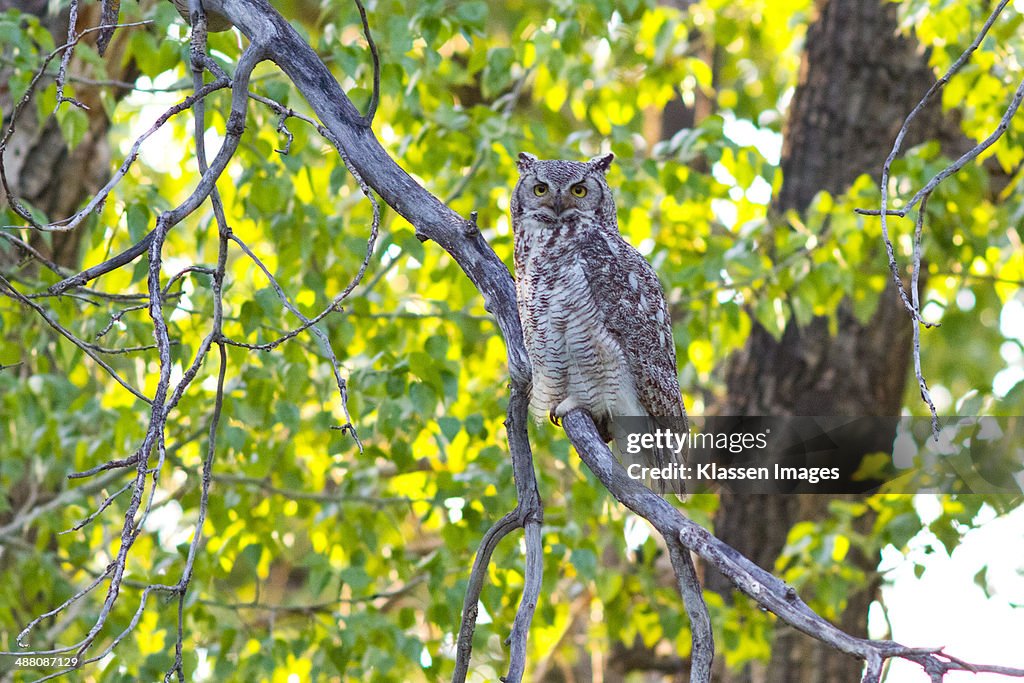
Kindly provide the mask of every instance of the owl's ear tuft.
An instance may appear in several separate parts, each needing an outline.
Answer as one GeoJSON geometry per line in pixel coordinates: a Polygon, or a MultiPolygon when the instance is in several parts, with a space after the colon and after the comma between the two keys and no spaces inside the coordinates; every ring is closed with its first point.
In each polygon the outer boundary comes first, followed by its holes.
{"type": "Polygon", "coordinates": [[[537,157],[526,152],[519,152],[517,166],[520,173],[521,174],[532,168],[534,164],[538,161],[537,157]]]}
{"type": "Polygon", "coordinates": [[[587,162],[590,166],[606,174],[607,173],[614,158],[614,153],[607,153],[593,157],[587,162]]]}

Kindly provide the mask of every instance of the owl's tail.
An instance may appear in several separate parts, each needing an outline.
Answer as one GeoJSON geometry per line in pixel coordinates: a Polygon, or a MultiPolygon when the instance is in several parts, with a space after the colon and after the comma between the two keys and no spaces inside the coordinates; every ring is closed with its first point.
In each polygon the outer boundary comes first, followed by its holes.
{"type": "Polygon", "coordinates": [[[637,417],[618,418],[610,421],[607,432],[611,439],[610,447],[628,473],[659,494],[670,493],[682,494],[686,492],[683,466],[685,465],[688,451],[688,440],[678,438],[687,432],[686,418],[682,417],[679,424],[668,424],[649,415],[637,417]]]}

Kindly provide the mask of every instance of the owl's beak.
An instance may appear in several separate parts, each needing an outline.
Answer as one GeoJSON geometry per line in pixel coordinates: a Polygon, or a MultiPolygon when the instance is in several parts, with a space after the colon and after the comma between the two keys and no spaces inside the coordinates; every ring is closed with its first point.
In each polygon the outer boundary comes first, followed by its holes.
{"type": "Polygon", "coordinates": [[[553,208],[555,214],[560,215],[563,209],[563,205],[561,196],[556,194],[554,201],[553,208]]]}

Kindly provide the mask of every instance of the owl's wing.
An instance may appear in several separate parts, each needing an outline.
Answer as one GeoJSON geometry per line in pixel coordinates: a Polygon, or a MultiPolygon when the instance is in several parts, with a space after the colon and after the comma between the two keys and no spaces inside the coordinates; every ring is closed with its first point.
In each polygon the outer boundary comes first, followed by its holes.
{"type": "Polygon", "coordinates": [[[619,236],[599,233],[583,241],[580,249],[592,295],[608,329],[618,340],[623,350],[642,405],[652,417],[679,418],[685,414],[676,374],[676,358],[670,318],[663,292],[654,269],[639,252],[619,236]]]}

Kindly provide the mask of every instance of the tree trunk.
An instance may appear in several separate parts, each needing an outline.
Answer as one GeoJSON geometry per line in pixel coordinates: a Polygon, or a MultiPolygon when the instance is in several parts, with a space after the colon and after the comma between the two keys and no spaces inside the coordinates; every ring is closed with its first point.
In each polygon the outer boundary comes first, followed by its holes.
{"type": "MultiPolygon", "coordinates": [[[[34,102],[22,112],[14,135],[9,142],[4,162],[6,173],[16,197],[43,212],[51,221],[64,218],[74,213],[85,200],[95,194],[109,178],[111,158],[108,137],[110,124],[99,96],[100,88],[76,84],[73,79],[77,76],[96,77],[91,66],[72,58],[68,71],[68,88],[74,88],[74,96],[87,106],[88,127],[80,143],[73,149],[69,149],[52,115],[41,122],[35,113],[34,102]]],[[[60,265],[73,269],[79,265],[79,249],[85,230],[45,234],[33,233],[31,245],[60,265]]],[[[56,45],[67,42],[68,8],[64,7],[56,14],[49,13],[49,3],[39,0],[0,0],[0,12],[12,8],[36,15],[53,36],[56,45]]],[[[125,34],[117,34],[106,55],[107,68],[111,79],[132,81],[136,72],[134,64],[123,65],[125,34]]],[[[12,67],[2,67],[0,71],[0,110],[4,112],[3,125],[6,131],[13,106],[7,84],[12,67]]],[[[97,25],[101,8],[98,3],[81,6],[77,29],[97,25]]],[[[123,97],[128,91],[120,88],[106,88],[115,99],[123,97]]],[[[0,192],[0,210],[7,207],[6,197],[0,192]]],[[[84,43],[95,43],[96,33],[83,38],[84,43]]],[[[55,72],[57,60],[49,68],[55,72]]],[[[42,83],[50,86],[51,79],[42,83]]],[[[63,107],[74,106],[66,102],[63,107]]]]}
{"type": "MultiPolygon", "coordinates": [[[[775,203],[776,209],[804,211],[817,192],[841,193],[863,172],[877,176],[905,117],[935,79],[924,52],[911,40],[896,34],[895,6],[883,0],[825,0],[818,3],[818,19],[809,27],[799,83],[789,112],[782,155],[783,182],[775,203]]],[[[745,347],[729,360],[726,373],[728,396],[722,415],[899,415],[908,371],[911,331],[907,315],[888,288],[868,325],[859,324],[845,303],[838,312],[838,335],[830,336],[826,319],[816,319],[804,328],[791,321],[778,341],[756,322],[745,347]]],[[[771,570],[794,522],[826,518],[830,496],[723,496],[715,527],[717,535],[763,567],[771,570]]],[[[742,672],[721,672],[721,680],[733,682],[841,683],[859,681],[863,664],[785,627],[777,628],[769,667],[749,667],[742,672]]],[[[867,610],[879,586],[878,557],[848,556],[870,576],[860,591],[850,595],[839,626],[854,635],[866,635],[867,610]]],[[[907,148],[927,138],[961,139],[955,123],[944,121],[940,108],[932,107],[921,114],[907,138],[907,148]]],[[[733,588],[720,576],[710,571],[707,586],[730,599],[733,588]]],[[[884,253],[879,249],[878,272],[885,272],[884,253]]],[[[881,440],[890,444],[893,434],[879,434],[881,440]]]]}

